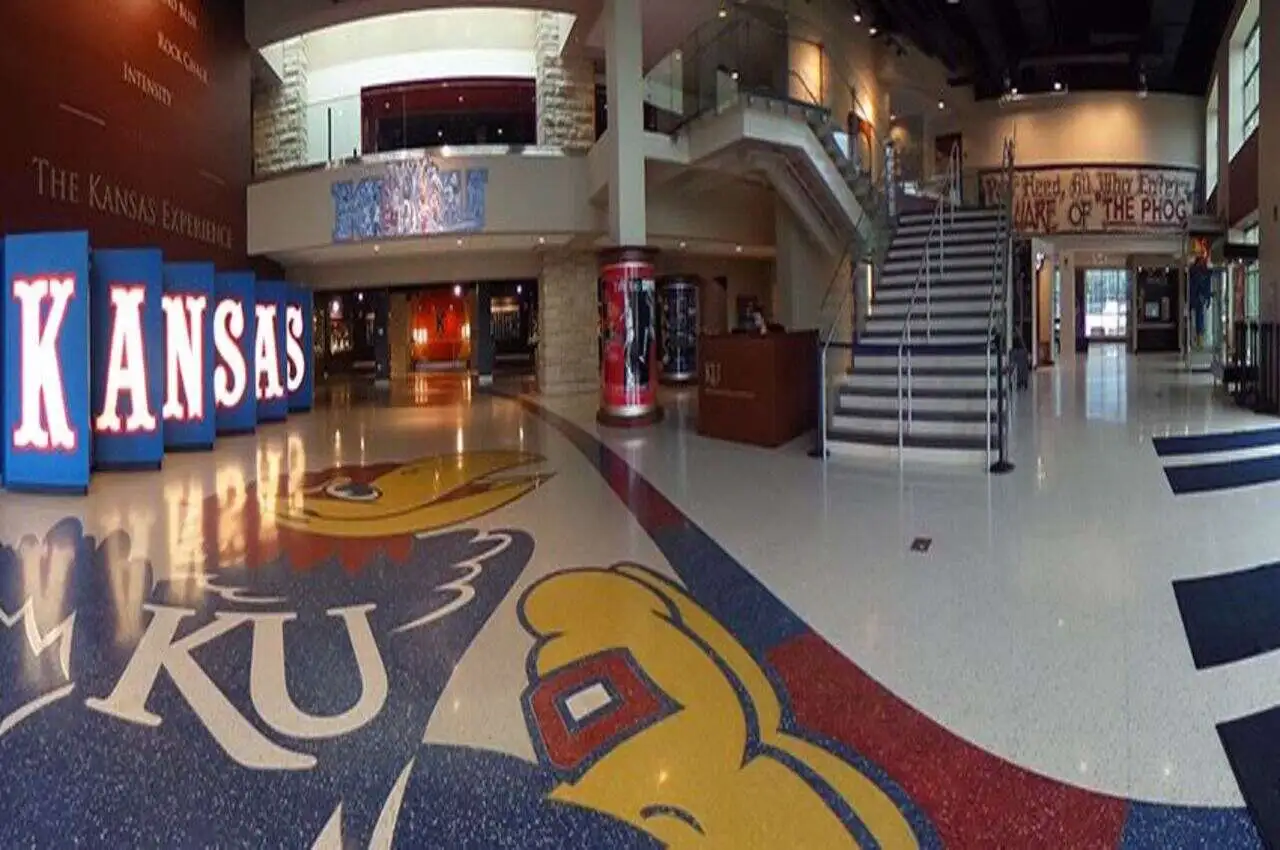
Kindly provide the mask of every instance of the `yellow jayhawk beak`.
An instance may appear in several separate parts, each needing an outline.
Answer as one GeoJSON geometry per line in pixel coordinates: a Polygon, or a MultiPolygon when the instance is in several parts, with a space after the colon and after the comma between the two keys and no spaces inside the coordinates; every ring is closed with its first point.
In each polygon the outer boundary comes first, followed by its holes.
{"type": "Polygon", "coordinates": [[[905,816],[877,784],[832,752],[785,731],[782,706],[766,673],[734,637],[677,585],[640,566],[622,565],[609,569],[583,569],[554,574],[533,587],[522,600],[522,620],[538,642],[531,655],[531,684],[524,701],[541,756],[562,778],[549,798],[598,811],[631,824],[668,846],[679,848],[853,848],[859,845],[846,813],[850,812],[880,848],[914,848],[919,845],[905,816]]]}
{"type": "Polygon", "coordinates": [[[297,492],[283,494],[276,499],[276,522],[283,528],[334,537],[374,538],[413,534],[452,526],[491,512],[527,494],[552,476],[544,472],[514,472],[544,462],[540,455],[507,451],[486,451],[441,455],[410,462],[363,483],[338,475],[297,492]]]}

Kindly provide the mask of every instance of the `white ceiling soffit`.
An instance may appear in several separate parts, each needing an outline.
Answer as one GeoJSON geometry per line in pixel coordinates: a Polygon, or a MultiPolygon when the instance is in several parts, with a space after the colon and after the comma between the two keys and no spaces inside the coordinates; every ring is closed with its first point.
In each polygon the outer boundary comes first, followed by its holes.
{"type": "MultiPolygon", "coordinates": [[[[501,0],[474,0],[465,4],[453,0],[301,0],[246,0],[246,38],[252,46],[259,48],[289,38],[310,33],[323,28],[372,17],[424,9],[488,8],[515,8],[559,11],[577,16],[573,36],[586,39],[589,47],[603,51],[603,28],[598,26],[603,0],[501,0]]],[[[644,62],[646,71],[681,44],[697,26],[715,16],[721,0],[640,0],[644,35],[644,62]]]]}
{"type": "Polygon", "coordinates": [[[601,0],[476,0],[464,3],[453,0],[246,0],[246,38],[251,46],[258,48],[289,38],[308,34],[324,28],[369,18],[427,9],[492,8],[512,8],[566,12],[577,16],[584,32],[590,29],[599,13],[601,0]]]}

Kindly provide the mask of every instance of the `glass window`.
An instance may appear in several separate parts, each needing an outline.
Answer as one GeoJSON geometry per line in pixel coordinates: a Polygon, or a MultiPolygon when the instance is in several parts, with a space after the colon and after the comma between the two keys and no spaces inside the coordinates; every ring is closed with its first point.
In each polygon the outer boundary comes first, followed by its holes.
{"type": "Polygon", "coordinates": [[[1247,139],[1258,126],[1259,118],[1260,88],[1260,22],[1255,24],[1246,39],[1243,54],[1244,85],[1243,90],[1243,138],[1247,139]]]}
{"type": "MultiPolygon", "coordinates": [[[[1244,319],[1252,321],[1258,320],[1260,313],[1260,278],[1258,262],[1252,262],[1247,264],[1245,271],[1244,319]]],[[[1260,234],[1259,225],[1255,224],[1243,229],[1243,240],[1246,244],[1259,245],[1260,234]]]]}

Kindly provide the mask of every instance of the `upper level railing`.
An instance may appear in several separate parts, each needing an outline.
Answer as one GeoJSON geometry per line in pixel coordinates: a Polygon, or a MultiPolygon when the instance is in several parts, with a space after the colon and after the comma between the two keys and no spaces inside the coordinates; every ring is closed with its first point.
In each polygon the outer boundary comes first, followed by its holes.
{"type": "Polygon", "coordinates": [[[741,95],[762,96],[826,110],[833,124],[843,127],[848,157],[870,174],[881,176],[886,136],[876,127],[876,115],[861,98],[856,82],[838,71],[844,64],[823,44],[793,35],[783,20],[766,8],[737,4],[730,16],[705,22],[652,69],[645,79],[645,103],[653,110],[649,128],[661,132],[674,132],[699,116],[719,112],[739,102],[741,95]]]}

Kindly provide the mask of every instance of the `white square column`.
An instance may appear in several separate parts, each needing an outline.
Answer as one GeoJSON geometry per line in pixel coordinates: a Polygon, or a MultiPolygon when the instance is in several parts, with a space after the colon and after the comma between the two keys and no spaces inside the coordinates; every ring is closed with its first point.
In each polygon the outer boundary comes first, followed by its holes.
{"type": "Polygon", "coordinates": [[[643,247],[647,241],[643,113],[644,97],[641,0],[606,0],[604,10],[608,123],[610,141],[609,208],[610,235],[616,246],[643,247]]]}

